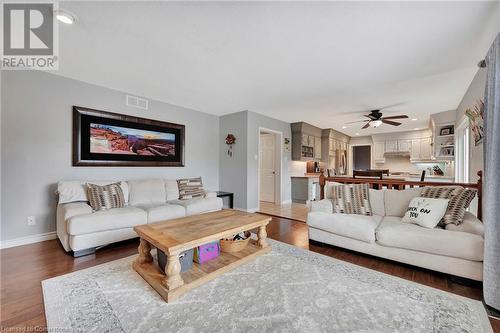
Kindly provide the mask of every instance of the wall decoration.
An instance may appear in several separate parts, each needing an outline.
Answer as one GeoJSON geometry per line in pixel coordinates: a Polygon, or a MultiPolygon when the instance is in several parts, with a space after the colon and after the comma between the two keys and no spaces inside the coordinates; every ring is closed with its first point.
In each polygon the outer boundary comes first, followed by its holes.
{"type": "Polygon", "coordinates": [[[450,125],[452,126],[448,126],[442,127],[440,130],[440,134],[438,135],[442,136],[454,134],[454,126],[450,125]]]}
{"type": "Polygon", "coordinates": [[[478,100],[474,106],[472,111],[470,108],[465,111],[466,116],[470,119],[470,127],[474,140],[476,146],[482,143],[483,137],[484,112],[484,103],[482,100],[478,100]]]}
{"type": "Polygon", "coordinates": [[[286,152],[290,152],[291,150],[290,139],[288,138],[284,138],[284,151],[286,152]]]}
{"type": "Polygon", "coordinates": [[[77,106],[73,106],[73,166],[184,166],[184,138],[185,126],[176,124],[91,109],[77,106]]]}
{"type": "Polygon", "coordinates": [[[233,153],[232,152],[232,145],[235,144],[236,140],[236,137],[232,134],[228,134],[226,137],[225,142],[228,146],[228,152],[227,150],[228,156],[232,157],[233,153]]]}

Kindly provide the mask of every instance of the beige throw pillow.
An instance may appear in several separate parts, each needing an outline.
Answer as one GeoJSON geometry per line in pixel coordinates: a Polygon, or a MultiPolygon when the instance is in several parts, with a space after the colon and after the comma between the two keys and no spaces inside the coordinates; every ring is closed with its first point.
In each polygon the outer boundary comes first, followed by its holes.
{"type": "Polygon", "coordinates": [[[179,190],[179,197],[181,200],[185,200],[194,198],[199,197],[205,197],[206,193],[203,187],[201,176],[196,178],[177,179],[177,182],[179,190]]]}
{"type": "Polygon", "coordinates": [[[421,197],[416,197],[411,200],[407,210],[401,222],[413,223],[426,228],[435,228],[439,223],[445,214],[446,212],[449,200],[447,199],[441,199],[421,197]]]}
{"type": "Polygon", "coordinates": [[[369,188],[368,184],[355,184],[353,185],[338,185],[332,186],[332,192],[333,196],[332,201],[334,213],[339,213],[352,214],[365,215],[369,216],[373,215],[369,199],[369,188]]]}
{"type": "Polygon", "coordinates": [[[115,183],[106,185],[99,185],[87,183],[87,195],[89,203],[93,210],[96,211],[105,210],[113,208],[119,208],[124,207],[125,201],[123,192],[119,182],[115,183]]]}

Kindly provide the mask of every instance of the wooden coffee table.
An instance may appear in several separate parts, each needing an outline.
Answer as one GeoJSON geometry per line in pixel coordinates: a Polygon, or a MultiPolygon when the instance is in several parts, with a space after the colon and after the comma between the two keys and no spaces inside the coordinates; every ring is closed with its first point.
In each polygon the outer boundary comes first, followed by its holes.
{"type": "Polygon", "coordinates": [[[221,211],[203,214],[134,227],[134,229],[140,238],[139,255],[133,264],[133,268],[159,293],[166,302],[171,302],[190,290],[219,276],[224,273],[252,260],[258,256],[270,252],[271,248],[266,241],[266,225],[271,221],[271,217],[253,213],[248,213],[230,209],[225,209],[221,211]],[[227,253],[221,252],[220,256],[208,262],[201,264],[193,263],[193,268],[182,273],[179,258],[180,253],[204,244],[222,239],[243,231],[251,230],[258,227],[258,240],[252,240],[244,250],[234,253],[227,253]],[[167,264],[164,272],[154,262],[151,252],[153,247],[162,250],[167,257],[167,264]]]}

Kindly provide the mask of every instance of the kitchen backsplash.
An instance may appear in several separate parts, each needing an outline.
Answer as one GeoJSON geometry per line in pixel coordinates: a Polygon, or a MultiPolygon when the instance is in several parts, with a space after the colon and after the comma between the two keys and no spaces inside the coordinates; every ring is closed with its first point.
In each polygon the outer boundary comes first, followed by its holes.
{"type": "Polygon", "coordinates": [[[446,176],[454,176],[452,168],[450,168],[450,165],[444,162],[428,163],[411,163],[409,157],[401,156],[386,156],[385,161],[387,162],[383,163],[376,164],[375,169],[388,169],[392,172],[400,172],[416,174],[420,174],[424,170],[428,170],[428,168],[432,168],[433,166],[437,166],[444,172],[446,176]]]}

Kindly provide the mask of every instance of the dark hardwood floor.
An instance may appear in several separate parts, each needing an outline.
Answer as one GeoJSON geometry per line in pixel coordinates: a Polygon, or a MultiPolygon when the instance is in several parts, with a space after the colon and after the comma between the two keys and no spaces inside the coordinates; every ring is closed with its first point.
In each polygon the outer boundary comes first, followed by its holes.
{"type": "MultiPolygon", "coordinates": [[[[75,259],[71,256],[65,253],[62,247],[57,240],[52,240],[29,245],[6,249],[0,251],[1,268],[1,293],[0,332],[12,327],[25,328],[30,327],[45,328],[46,323],[45,319],[41,281],[46,279],[128,256],[137,253],[138,240],[132,240],[115,244],[99,250],[95,254],[75,259]]],[[[482,300],[482,292],[479,286],[461,284],[454,282],[446,275],[361,254],[338,248],[326,246],[309,245],[306,224],[301,222],[278,218],[274,218],[268,227],[268,237],[320,253],[345,261],[446,291],[478,300],[482,300]]],[[[495,332],[500,333],[500,321],[489,318],[495,332]]]]}

